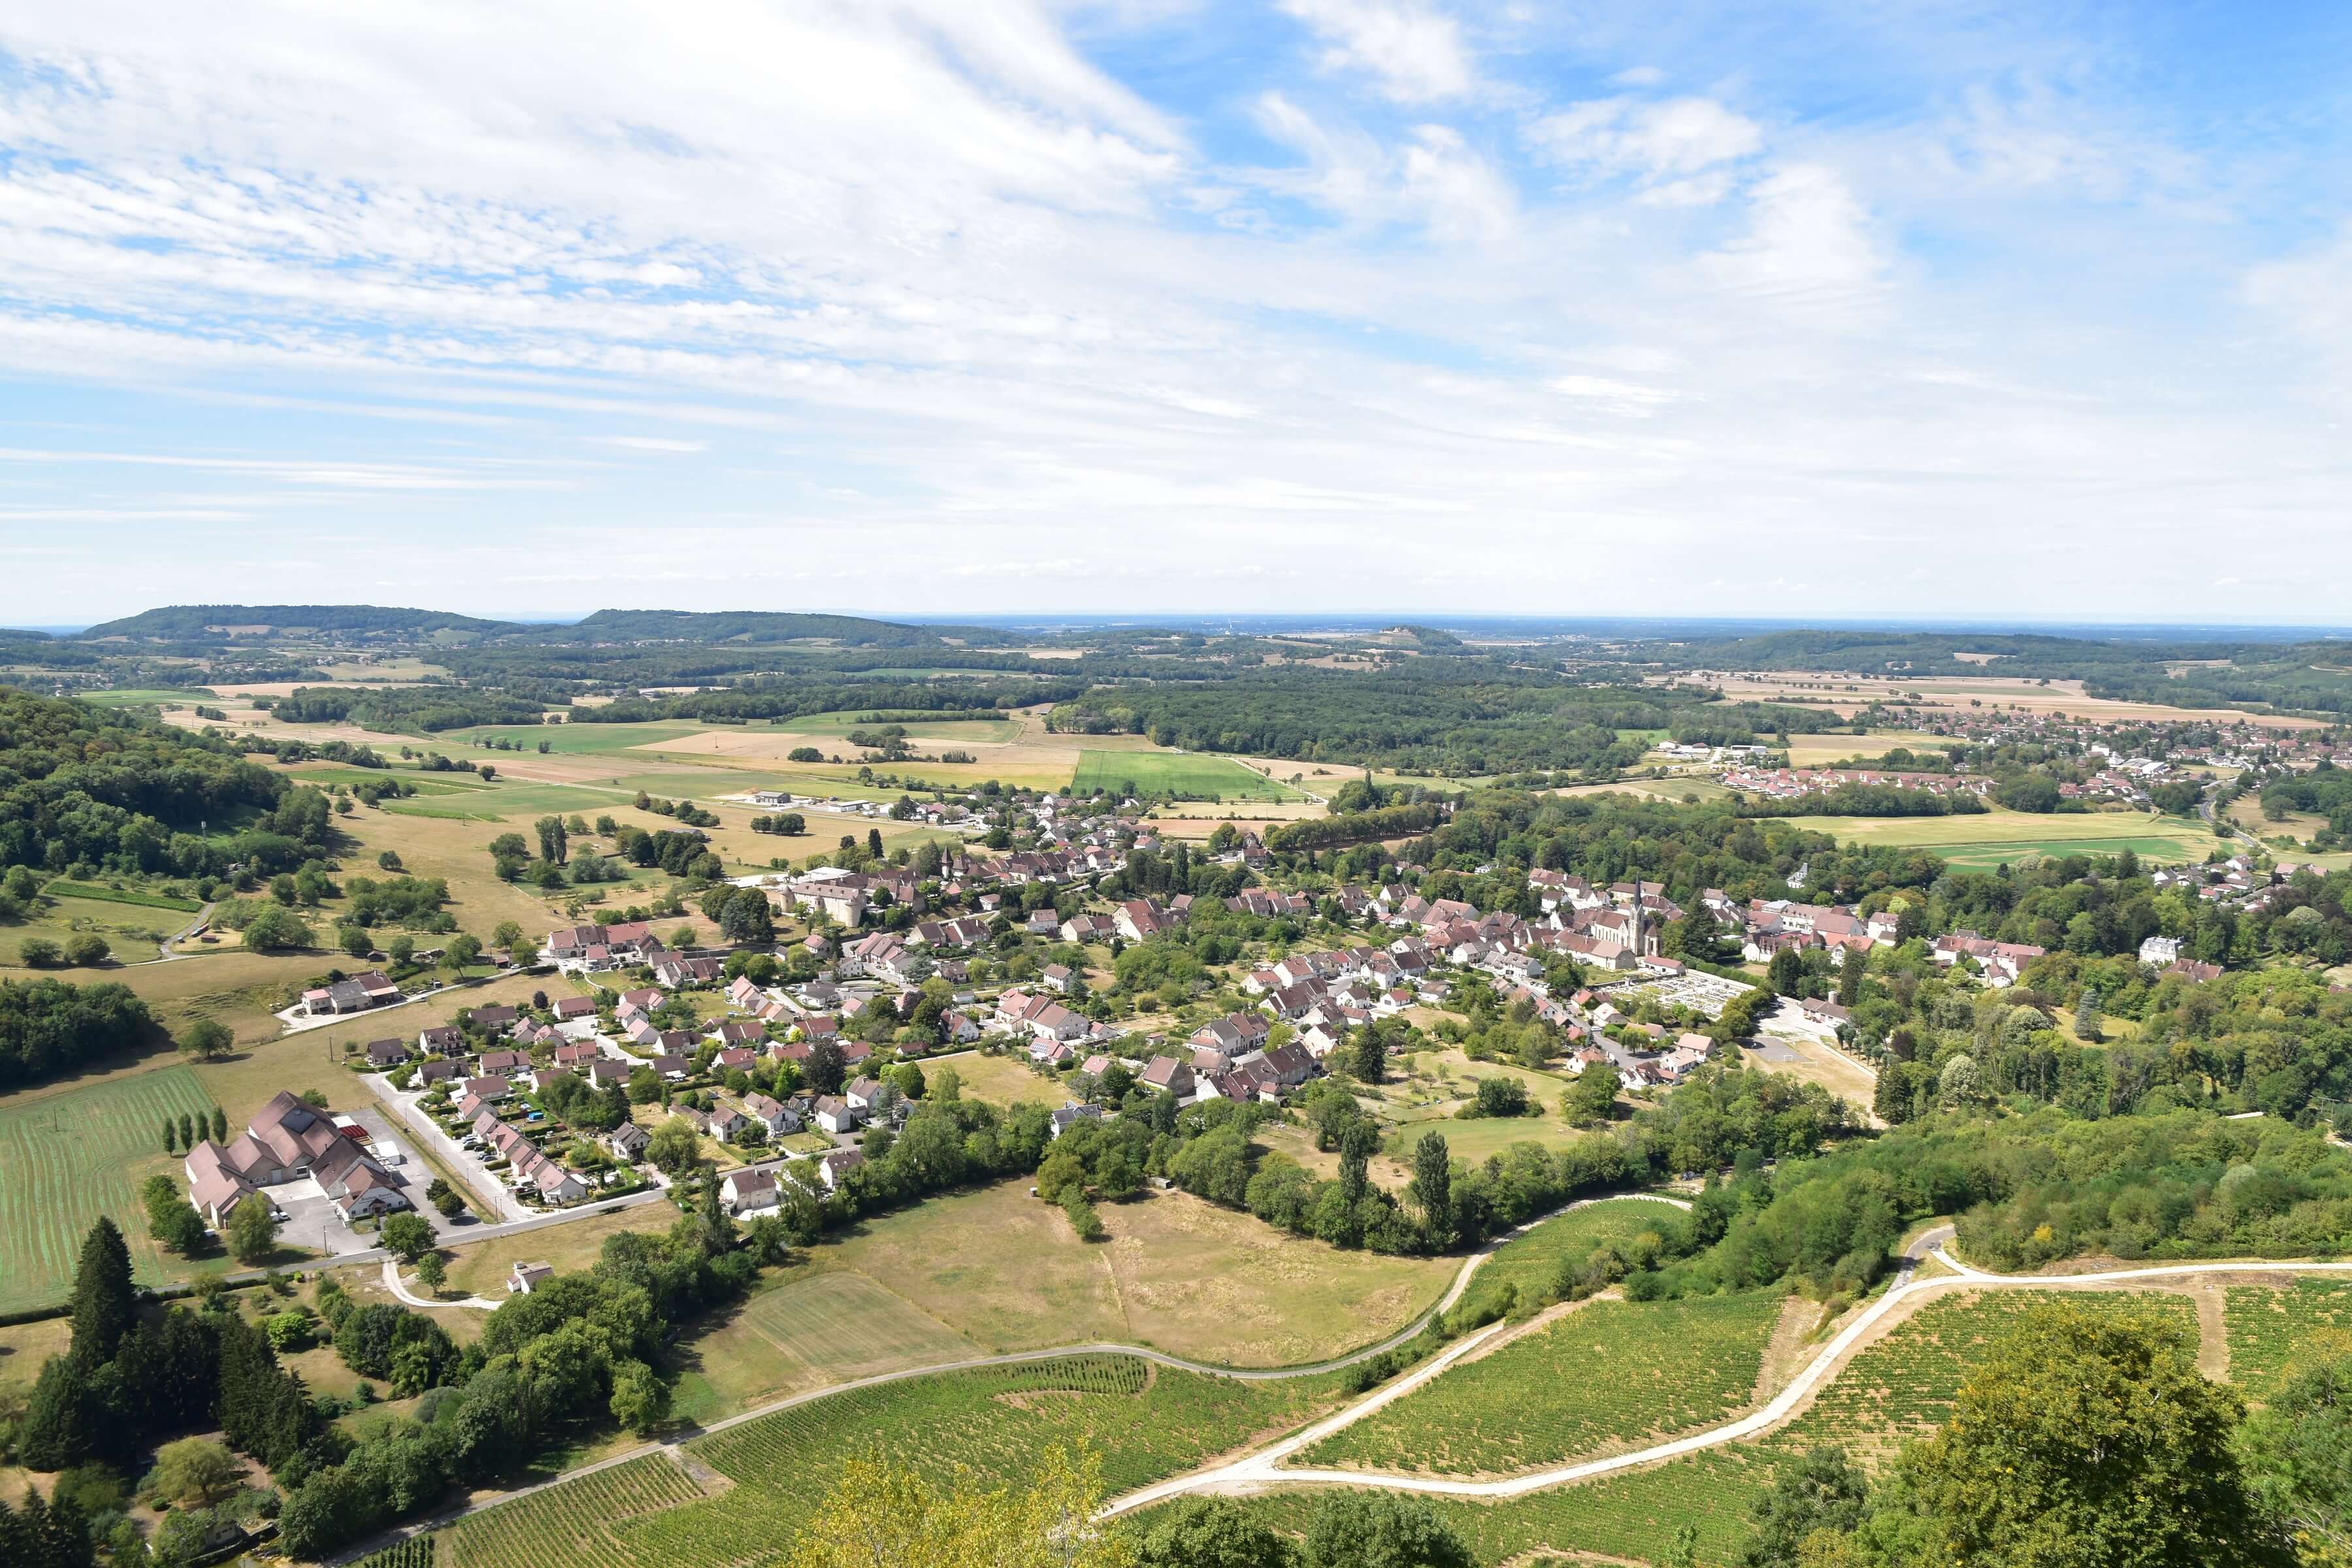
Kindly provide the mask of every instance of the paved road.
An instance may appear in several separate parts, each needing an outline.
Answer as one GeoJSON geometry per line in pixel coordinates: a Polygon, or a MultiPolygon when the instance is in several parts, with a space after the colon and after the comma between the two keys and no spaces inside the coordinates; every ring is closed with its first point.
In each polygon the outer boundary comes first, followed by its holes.
{"type": "Polygon", "coordinates": [[[401,1301],[411,1306],[428,1309],[465,1307],[494,1310],[501,1302],[477,1297],[446,1300],[421,1297],[410,1291],[400,1277],[398,1259],[387,1256],[383,1262],[383,1283],[401,1301]]]}
{"type": "Polygon", "coordinates": [[[470,1188],[489,1215],[517,1223],[533,1215],[497,1177],[456,1143],[425,1114],[393,1088],[384,1074],[362,1075],[374,1092],[378,1101],[406,1128],[423,1150],[429,1148],[435,1157],[470,1188]]]}
{"type": "Polygon", "coordinates": [[[208,922],[215,907],[213,901],[205,901],[184,927],[167,936],[159,944],[159,962],[175,961],[196,955],[180,952],[173,950],[173,943],[194,934],[208,922]]]}

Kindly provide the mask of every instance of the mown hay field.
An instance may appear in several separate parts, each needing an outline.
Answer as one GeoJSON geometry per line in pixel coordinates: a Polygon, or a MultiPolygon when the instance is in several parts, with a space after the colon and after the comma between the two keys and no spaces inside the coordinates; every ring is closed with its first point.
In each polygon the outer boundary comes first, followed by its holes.
{"type": "Polygon", "coordinates": [[[0,1100],[0,1311],[22,1310],[64,1298],[86,1231],[101,1215],[112,1216],[130,1244],[137,1279],[153,1285],[185,1274],[181,1260],[165,1256],[148,1237],[137,1190],[149,1174],[175,1169],[178,1163],[163,1150],[162,1125],[165,1116],[210,1116],[215,1103],[192,1069],[178,1066],[34,1099],[0,1100]]]}

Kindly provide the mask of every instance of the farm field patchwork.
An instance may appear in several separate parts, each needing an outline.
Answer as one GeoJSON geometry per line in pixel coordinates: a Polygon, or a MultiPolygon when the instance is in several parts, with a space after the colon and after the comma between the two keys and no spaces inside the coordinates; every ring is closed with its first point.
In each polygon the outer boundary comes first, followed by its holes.
{"type": "Polygon", "coordinates": [[[1591,1300],[1495,1351],[1450,1369],[1415,1392],[1318,1443],[1302,1456],[1303,1463],[1454,1475],[1514,1473],[1622,1449],[1718,1423],[1750,1402],[1782,1300],[1776,1292],[1751,1291],[1671,1301],[1591,1300]]]}
{"type": "MultiPolygon", "coordinates": [[[[166,1258],[148,1237],[136,1191],[149,1173],[175,1169],[177,1162],[162,1151],[161,1128],[164,1116],[211,1114],[215,1103],[191,1068],[177,1066],[39,1098],[0,1101],[0,1311],[19,1310],[63,1298],[86,1231],[101,1214],[113,1217],[129,1243],[138,1279],[159,1284],[167,1277],[166,1258]]],[[[168,1272],[184,1273],[175,1258],[168,1272]]]]}
{"type": "Polygon", "coordinates": [[[1130,788],[1143,795],[1166,792],[1200,799],[1293,801],[1302,798],[1297,791],[1250,770],[1228,757],[1200,753],[1088,749],[1081,750],[1073,788],[1082,795],[1099,789],[1125,793],[1130,788]]]}

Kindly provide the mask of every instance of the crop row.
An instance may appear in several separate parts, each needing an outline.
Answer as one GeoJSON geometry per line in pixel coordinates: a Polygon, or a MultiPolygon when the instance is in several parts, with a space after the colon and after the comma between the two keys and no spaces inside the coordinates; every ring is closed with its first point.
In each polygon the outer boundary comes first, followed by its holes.
{"type": "Polygon", "coordinates": [[[637,1568],[641,1560],[612,1533],[611,1527],[621,1521],[669,1510],[700,1499],[700,1489],[665,1454],[653,1454],[539,1491],[467,1517],[448,1531],[449,1568],[510,1568],[515,1563],[547,1562],[604,1568],[637,1568]]]}
{"type": "MultiPolygon", "coordinates": [[[[1435,1497],[1430,1502],[1470,1544],[1477,1563],[1544,1560],[1572,1553],[1622,1561],[1670,1562],[1678,1532],[1686,1526],[1697,1531],[1698,1561],[1713,1564],[1731,1562],[1749,1535],[1752,1503],[1769,1487],[1780,1456],[1768,1450],[1736,1446],[1702,1452],[1625,1475],[1492,1502],[1435,1497]]],[[[1265,1494],[1244,1503],[1281,1531],[1303,1533],[1328,1488],[1265,1494]]],[[[1137,1522],[1148,1531],[1153,1515],[1146,1512],[1137,1522]]]]}
{"type": "Polygon", "coordinates": [[[371,1554],[354,1564],[352,1568],[436,1568],[436,1538],[430,1534],[412,1537],[371,1554]]]}
{"type": "Polygon", "coordinates": [[[2253,1400],[2262,1401],[2273,1395],[2304,1361],[2322,1355],[2333,1357],[2352,1353],[2352,1282],[2301,1278],[2286,1287],[2232,1286],[2225,1291],[2224,1319],[2229,1352],[2230,1377],[2253,1400]]]}
{"type": "Polygon", "coordinates": [[[1714,1425],[1750,1401],[1782,1300],[1776,1293],[1749,1293],[1657,1302],[1592,1301],[1488,1354],[1447,1371],[1426,1385],[1314,1446],[1301,1462],[1460,1475],[1517,1472],[1714,1425]]]}

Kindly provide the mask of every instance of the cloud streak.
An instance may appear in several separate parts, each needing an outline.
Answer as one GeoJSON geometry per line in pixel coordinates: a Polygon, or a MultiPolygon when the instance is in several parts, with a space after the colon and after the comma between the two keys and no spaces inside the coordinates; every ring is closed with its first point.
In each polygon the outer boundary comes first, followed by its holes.
{"type": "Polygon", "coordinates": [[[2276,585],[2113,572],[2114,549],[2198,557],[2215,529],[2252,516],[2324,586],[2352,569],[2338,419],[2352,366],[2343,215],[2309,182],[2300,231],[2237,216],[2343,152],[2315,132],[2266,143],[2234,186],[2226,147],[2181,144],[2088,41],[2000,36],[2016,16],[1965,14],[1948,34],[1820,18],[1805,55],[1763,48],[1706,6],[1645,12],[1638,41],[1509,11],[1385,0],[1289,0],[1290,30],[1192,7],[850,3],[475,6],[186,8],[93,0],[0,17],[0,467],[25,602],[96,617],[145,597],[304,596],[329,576],[455,607],[553,613],[715,581],[749,605],[855,585],[870,609],[1150,609],[1429,607],[1753,611],[1791,557],[1836,552],[1806,609],[1839,615],[1919,612],[2252,614],[2276,585]],[[657,517],[675,580],[630,564],[657,517]]]}

